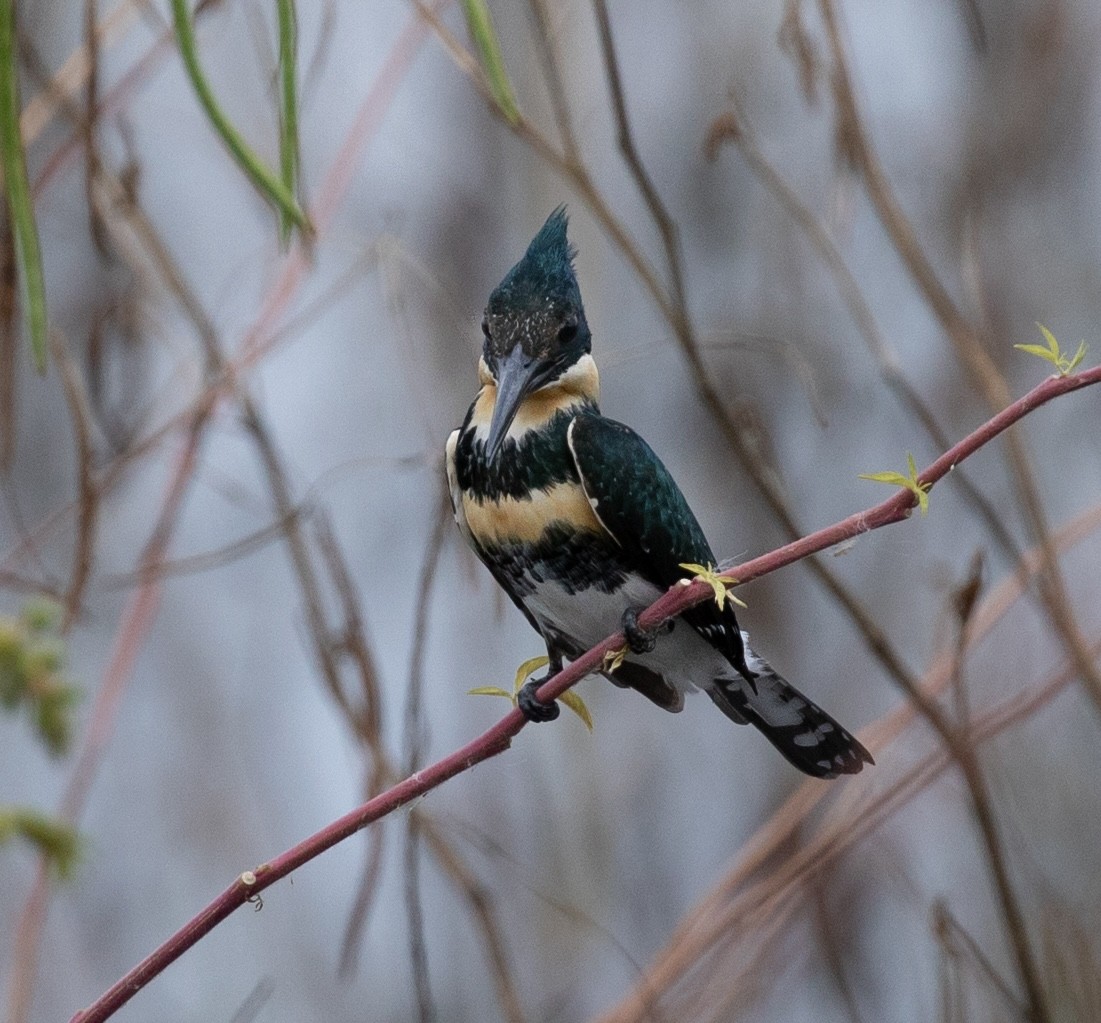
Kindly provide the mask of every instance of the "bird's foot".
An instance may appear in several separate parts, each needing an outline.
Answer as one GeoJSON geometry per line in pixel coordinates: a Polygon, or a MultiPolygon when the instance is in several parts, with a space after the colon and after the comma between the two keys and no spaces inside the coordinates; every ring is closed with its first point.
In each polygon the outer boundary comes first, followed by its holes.
{"type": "Polygon", "coordinates": [[[639,609],[630,607],[625,610],[622,619],[622,629],[628,646],[632,653],[639,655],[651,652],[655,646],[659,635],[672,631],[674,622],[669,621],[653,629],[646,629],[638,623],[639,609]]]}
{"type": "Polygon", "coordinates": [[[528,721],[539,723],[551,721],[559,717],[560,709],[556,702],[545,703],[537,699],[535,692],[550,676],[536,679],[532,679],[523,685],[517,694],[517,707],[528,721]]]}

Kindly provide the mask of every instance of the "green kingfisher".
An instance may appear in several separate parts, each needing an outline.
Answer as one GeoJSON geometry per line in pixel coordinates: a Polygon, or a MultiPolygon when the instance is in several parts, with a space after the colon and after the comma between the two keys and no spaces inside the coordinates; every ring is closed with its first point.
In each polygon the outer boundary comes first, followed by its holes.
{"type": "Polygon", "coordinates": [[[558,705],[539,702],[534,691],[563,664],[620,630],[628,640],[625,659],[604,673],[616,685],[636,689],[664,710],[681,711],[685,693],[701,688],[730,720],[753,724],[797,769],[822,779],[858,772],[873,759],[857,739],[793,687],[749,647],[730,601],[699,604],[663,630],[643,630],[637,614],[687,574],[683,565],[714,565],[714,553],[681,491],[653,450],[630,428],[603,416],[598,405],[599,380],[567,231],[565,208],[552,213],[519,261],[491,294],[482,320],[483,348],[478,368],[481,387],[461,426],[450,435],[446,449],[447,476],[455,519],[464,538],[544,640],[549,660],[548,675],[524,685],[517,703],[529,721],[557,718],[558,705]]]}

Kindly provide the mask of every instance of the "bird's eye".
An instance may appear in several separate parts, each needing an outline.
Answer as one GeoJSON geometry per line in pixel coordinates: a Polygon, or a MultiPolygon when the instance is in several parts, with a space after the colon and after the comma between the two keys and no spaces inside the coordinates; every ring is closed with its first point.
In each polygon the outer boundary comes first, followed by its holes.
{"type": "Polygon", "coordinates": [[[483,318],[481,325],[481,330],[486,340],[491,340],[491,332],[487,318],[483,318]]]}
{"type": "Polygon", "coordinates": [[[557,339],[560,344],[568,344],[576,338],[578,331],[578,324],[575,322],[568,322],[558,329],[557,339]]]}

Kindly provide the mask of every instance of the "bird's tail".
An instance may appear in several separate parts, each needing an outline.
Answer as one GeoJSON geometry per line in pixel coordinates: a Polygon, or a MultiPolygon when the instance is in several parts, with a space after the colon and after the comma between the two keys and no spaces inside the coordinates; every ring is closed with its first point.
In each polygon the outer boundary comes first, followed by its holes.
{"type": "Polygon", "coordinates": [[[840,774],[855,774],[874,760],[864,746],[828,714],[804,696],[746,646],[747,663],[756,676],[750,681],[740,676],[716,679],[708,693],[713,702],[733,721],[755,725],[786,759],[806,774],[822,778],[833,778],[840,774]]]}

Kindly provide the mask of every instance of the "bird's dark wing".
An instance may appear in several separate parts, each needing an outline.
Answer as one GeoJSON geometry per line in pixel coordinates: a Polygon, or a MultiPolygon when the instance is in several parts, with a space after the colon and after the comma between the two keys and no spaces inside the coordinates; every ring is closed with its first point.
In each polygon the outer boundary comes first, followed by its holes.
{"type": "Polygon", "coordinates": [[[684,692],[666,682],[663,676],[636,662],[625,660],[612,672],[605,672],[603,676],[619,687],[634,689],[663,709],[675,713],[680,712],[684,705],[684,692]]]}
{"type": "MultiPolygon", "coordinates": [[[[714,565],[714,555],[699,523],[670,473],[645,441],[625,425],[597,415],[580,415],[573,420],[566,435],[581,484],[598,520],[618,544],[628,568],[658,587],[666,588],[691,575],[681,564],[714,565]]],[[[686,612],[682,617],[706,639],[718,648],[747,679],[754,677],[746,665],[742,636],[730,602],[721,609],[711,600],[686,612]]]]}

